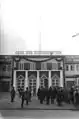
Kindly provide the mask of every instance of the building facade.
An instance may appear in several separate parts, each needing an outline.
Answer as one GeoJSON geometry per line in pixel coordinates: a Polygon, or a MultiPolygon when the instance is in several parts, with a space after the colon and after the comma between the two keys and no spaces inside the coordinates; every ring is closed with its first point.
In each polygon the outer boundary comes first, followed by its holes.
{"type": "Polygon", "coordinates": [[[65,87],[65,86],[69,88],[74,85],[79,85],[79,56],[74,56],[52,55],[15,55],[11,56],[1,56],[0,59],[0,87],[2,87],[2,91],[9,91],[12,84],[17,92],[20,87],[24,89],[27,87],[28,87],[32,90],[32,94],[36,94],[37,90],[38,90],[39,86],[44,87],[56,86],[65,87]]]}
{"type": "Polygon", "coordinates": [[[68,87],[72,87],[70,86],[75,85],[79,86],[79,56],[66,56],[65,59],[65,85],[68,87]]]}
{"type": "Polygon", "coordinates": [[[10,56],[6,56],[2,55],[4,56],[0,56],[0,91],[10,91],[11,84],[12,76],[12,57],[10,56]]]}
{"type": "Polygon", "coordinates": [[[64,77],[64,57],[62,56],[15,56],[14,59],[14,65],[13,86],[14,86],[16,91],[21,87],[24,89],[27,87],[28,87],[33,91],[31,92],[36,93],[38,89],[41,86],[42,87],[59,86],[63,87],[64,86],[64,82],[65,78],[64,77]]]}

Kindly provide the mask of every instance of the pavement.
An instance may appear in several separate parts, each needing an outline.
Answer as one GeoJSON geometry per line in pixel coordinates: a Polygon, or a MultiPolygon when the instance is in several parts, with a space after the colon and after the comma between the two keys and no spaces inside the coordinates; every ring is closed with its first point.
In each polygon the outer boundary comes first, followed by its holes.
{"type": "Polygon", "coordinates": [[[13,110],[15,111],[11,110],[0,110],[0,116],[1,118],[0,119],[79,119],[79,112],[77,111],[63,110],[13,110]]]}
{"type": "Polygon", "coordinates": [[[59,107],[59,105],[58,107],[56,103],[54,104],[52,104],[46,105],[44,101],[44,104],[40,104],[39,99],[38,101],[37,97],[32,97],[32,101],[28,103],[30,104],[28,105],[27,106],[25,102],[24,104],[24,108],[22,109],[21,106],[21,100],[18,95],[19,94],[16,95],[15,100],[12,104],[10,101],[10,93],[0,93],[0,110],[70,110],[74,110],[79,109],[79,107],[75,108],[75,106],[71,104],[63,103],[63,105],[59,107]]]}

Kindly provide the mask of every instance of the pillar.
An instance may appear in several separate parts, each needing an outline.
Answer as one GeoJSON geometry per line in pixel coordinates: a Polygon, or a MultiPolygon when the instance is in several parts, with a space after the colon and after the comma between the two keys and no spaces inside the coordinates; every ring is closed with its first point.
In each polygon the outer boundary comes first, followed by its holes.
{"type": "Polygon", "coordinates": [[[28,83],[29,85],[28,80],[28,71],[25,71],[25,84],[24,88],[25,90],[27,86],[28,88],[28,83]]]}
{"type": "Polygon", "coordinates": [[[63,78],[63,71],[61,69],[60,74],[60,87],[63,87],[64,83],[63,78]]]}
{"type": "Polygon", "coordinates": [[[14,72],[13,76],[14,74],[13,78],[14,76],[13,81],[13,85],[15,89],[16,92],[16,70],[14,70],[14,72]]]}
{"type": "Polygon", "coordinates": [[[39,75],[39,71],[37,71],[37,80],[36,91],[37,92],[40,85],[40,81],[39,78],[40,80],[39,75]]]}
{"type": "Polygon", "coordinates": [[[49,85],[48,83],[49,87],[52,85],[51,76],[51,71],[49,71],[49,81],[48,79],[49,85]]]}
{"type": "Polygon", "coordinates": [[[79,86],[79,78],[76,78],[76,85],[79,86]]]}

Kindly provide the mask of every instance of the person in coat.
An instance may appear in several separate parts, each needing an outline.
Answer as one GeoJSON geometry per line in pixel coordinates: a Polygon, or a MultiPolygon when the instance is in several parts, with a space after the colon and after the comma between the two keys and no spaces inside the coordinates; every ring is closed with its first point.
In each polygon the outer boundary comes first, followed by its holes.
{"type": "Polygon", "coordinates": [[[15,95],[15,91],[14,87],[12,87],[11,92],[11,102],[14,102],[15,95]]]}
{"type": "Polygon", "coordinates": [[[46,88],[46,104],[49,105],[50,101],[50,92],[49,88],[46,88]]]}
{"type": "Polygon", "coordinates": [[[76,89],[74,92],[74,102],[75,106],[78,106],[79,104],[79,92],[77,88],[76,89]]]}
{"type": "Polygon", "coordinates": [[[62,104],[63,95],[61,87],[59,89],[58,87],[57,94],[57,100],[58,106],[61,106],[62,104]]]}
{"type": "Polygon", "coordinates": [[[43,104],[44,99],[45,95],[44,94],[44,88],[42,86],[40,90],[40,95],[39,100],[40,98],[40,104],[43,104]]]}
{"type": "Polygon", "coordinates": [[[41,88],[39,87],[37,92],[38,100],[40,100],[40,92],[41,88]]]}
{"type": "Polygon", "coordinates": [[[28,86],[25,91],[22,92],[22,98],[21,107],[23,108],[24,101],[26,101],[26,105],[28,105],[29,99],[30,94],[29,93],[28,86]]]}

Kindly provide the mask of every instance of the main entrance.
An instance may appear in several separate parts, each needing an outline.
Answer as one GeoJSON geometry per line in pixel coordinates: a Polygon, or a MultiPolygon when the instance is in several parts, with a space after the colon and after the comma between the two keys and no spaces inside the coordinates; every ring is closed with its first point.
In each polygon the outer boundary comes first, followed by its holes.
{"type": "Polygon", "coordinates": [[[16,74],[16,88],[17,92],[21,87],[24,91],[25,81],[25,71],[17,71],[16,74]]]}
{"type": "Polygon", "coordinates": [[[28,83],[29,85],[28,86],[31,91],[32,96],[35,96],[36,95],[36,91],[37,79],[37,72],[29,71],[28,74],[28,83]]]}
{"type": "Polygon", "coordinates": [[[44,79],[44,87],[48,88],[48,79],[44,79]]]}
{"type": "Polygon", "coordinates": [[[31,90],[32,96],[36,95],[36,77],[32,76],[30,77],[29,78],[29,89],[31,90]]]}
{"type": "Polygon", "coordinates": [[[24,78],[21,74],[17,79],[17,89],[18,91],[21,87],[24,91],[24,78]]]}
{"type": "Polygon", "coordinates": [[[40,78],[40,87],[44,87],[48,88],[48,79],[45,75],[41,75],[43,76],[40,78]]]}
{"type": "Polygon", "coordinates": [[[51,80],[52,80],[52,86],[59,86],[60,80],[60,78],[56,75],[54,75],[51,80]]]}
{"type": "Polygon", "coordinates": [[[52,77],[51,78],[52,86],[60,86],[60,72],[58,71],[53,71],[51,72],[52,76],[51,74],[52,77]]]}

